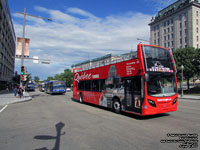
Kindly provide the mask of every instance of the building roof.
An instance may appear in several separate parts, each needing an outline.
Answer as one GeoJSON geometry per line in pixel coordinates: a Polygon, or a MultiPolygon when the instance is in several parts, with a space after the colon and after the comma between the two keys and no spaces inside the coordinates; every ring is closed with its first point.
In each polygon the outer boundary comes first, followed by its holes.
{"type": "Polygon", "coordinates": [[[150,24],[148,25],[151,25],[161,20],[162,19],[166,18],[164,17],[168,17],[168,16],[173,14],[181,10],[182,9],[192,5],[193,5],[197,4],[195,5],[200,6],[200,0],[179,0],[174,3],[159,11],[155,18],[153,17],[150,24]]]}

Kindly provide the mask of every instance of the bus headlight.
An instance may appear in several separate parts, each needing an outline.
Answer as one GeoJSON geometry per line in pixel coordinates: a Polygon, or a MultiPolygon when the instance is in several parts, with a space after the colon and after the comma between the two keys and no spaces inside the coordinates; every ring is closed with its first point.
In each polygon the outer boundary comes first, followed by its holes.
{"type": "Polygon", "coordinates": [[[177,102],[177,98],[176,97],[173,101],[172,105],[173,105],[177,102]]]}
{"type": "Polygon", "coordinates": [[[149,99],[148,100],[149,104],[154,107],[156,107],[156,105],[154,101],[149,99]]]}

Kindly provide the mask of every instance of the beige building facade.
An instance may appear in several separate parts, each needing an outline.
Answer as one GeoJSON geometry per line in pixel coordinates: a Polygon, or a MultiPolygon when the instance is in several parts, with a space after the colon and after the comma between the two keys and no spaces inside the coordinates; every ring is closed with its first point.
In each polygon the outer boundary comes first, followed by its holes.
{"type": "Polygon", "coordinates": [[[175,50],[179,48],[184,48],[191,47],[200,48],[200,0],[179,0],[174,3],[158,12],[157,16],[152,18],[150,25],[150,43],[153,45],[157,45],[168,48],[172,48],[172,50],[175,50]]]}

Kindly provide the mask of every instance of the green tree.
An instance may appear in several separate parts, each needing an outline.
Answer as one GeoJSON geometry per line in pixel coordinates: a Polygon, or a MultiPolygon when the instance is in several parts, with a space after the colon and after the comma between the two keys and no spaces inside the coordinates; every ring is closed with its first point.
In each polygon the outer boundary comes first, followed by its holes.
{"type": "Polygon", "coordinates": [[[174,53],[174,57],[176,62],[178,73],[178,78],[181,79],[181,74],[182,70],[181,67],[183,64],[184,68],[183,75],[184,77],[187,81],[188,91],[189,89],[189,82],[190,78],[194,77],[195,74],[197,70],[195,66],[195,49],[191,47],[189,48],[185,48],[177,49],[174,53]]]}
{"type": "Polygon", "coordinates": [[[57,73],[54,77],[55,80],[65,81],[65,82],[67,86],[71,86],[71,85],[73,82],[73,74],[70,69],[66,69],[65,68],[64,73],[58,74],[57,73]]]}
{"type": "Polygon", "coordinates": [[[63,74],[62,75],[63,79],[66,83],[67,86],[71,86],[71,85],[73,82],[73,74],[70,69],[65,69],[63,74]]]}
{"type": "Polygon", "coordinates": [[[55,80],[59,80],[59,81],[63,80],[61,75],[60,74],[56,74],[54,77],[55,80]]]}
{"type": "Polygon", "coordinates": [[[47,78],[47,82],[48,81],[54,80],[54,78],[50,76],[47,78]]]}
{"type": "Polygon", "coordinates": [[[38,83],[39,83],[40,79],[38,76],[35,76],[34,79],[35,82],[38,83]]]}
{"type": "Polygon", "coordinates": [[[194,63],[196,67],[196,75],[199,76],[200,76],[200,49],[196,49],[195,54],[195,59],[194,63]]]}
{"type": "Polygon", "coordinates": [[[27,83],[32,80],[32,75],[30,74],[25,75],[27,76],[26,79],[25,83],[27,83]]]}

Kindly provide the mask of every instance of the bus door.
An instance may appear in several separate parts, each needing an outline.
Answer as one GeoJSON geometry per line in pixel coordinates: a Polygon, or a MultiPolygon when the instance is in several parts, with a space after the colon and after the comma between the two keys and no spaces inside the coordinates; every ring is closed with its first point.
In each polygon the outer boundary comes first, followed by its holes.
{"type": "Polygon", "coordinates": [[[133,78],[129,78],[125,79],[125,100],[126,110],[128,111],[132,111],[137,113],[141,113],[141,108],[142,104],[141,97],[141,77],[135,77],[133,78]]]}

